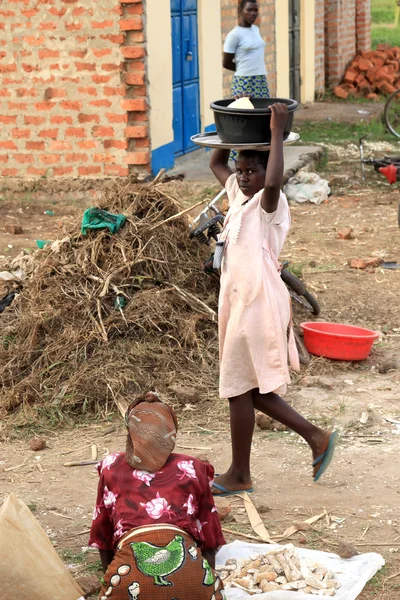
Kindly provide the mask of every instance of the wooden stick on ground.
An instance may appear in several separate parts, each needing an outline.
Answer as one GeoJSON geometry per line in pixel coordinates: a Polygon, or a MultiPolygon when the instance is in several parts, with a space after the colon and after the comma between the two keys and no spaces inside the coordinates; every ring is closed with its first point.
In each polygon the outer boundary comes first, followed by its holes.
{"type": "Polygon", "coordinates": [[[155,224],[154,226],[150,228],[150,231],[152,231],[167,223],[177,219],[184,215],[188,213],[207,202],[209,202],[209,198],[206,198],[201,201],[190,207],[181,211],[159,223],[155,224]]]}
{"type": "Polygon", "coordinates": [[[88,460],[86,461],[82,461],[70,462],[64,463],[64,467],[86,466],[97,464],[100,461],[96,460],[88,460]]]}
{"type": "Polygon", "coordinates": [[[222,530],[225,534],[226,533],[236,536],[242,537],[248,539],[254,540],[260,542],[260,538],[258,537],[246,534],[236,531],[231,530],[223,527],[222,530]]]}

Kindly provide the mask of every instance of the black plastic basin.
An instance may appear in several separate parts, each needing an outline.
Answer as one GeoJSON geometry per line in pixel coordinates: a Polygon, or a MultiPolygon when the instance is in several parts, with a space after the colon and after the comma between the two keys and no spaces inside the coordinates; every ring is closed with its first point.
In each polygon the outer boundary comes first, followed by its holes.
{"type": "Polygon", "coordinates": [[[255,143],[268,143],[271,139],[271,131],[270,127],[271,113],[270,106],[275,103],[279,102],[288,105],[288,118],[284,134],[284,139],[287,139],[291,131],[294,115],[294,111],[298,109],[299,105],[297,101],[291,99],[275,98],[267,98],[259,99],[251,98],[251,101],[256,109],[244,109],[228,108],[235,99],[228,99],[216,101],[211,104],[211,108],[214,112],[214,116],[217,132],[221,140],[226,143],[250,144],[255,143]]]}

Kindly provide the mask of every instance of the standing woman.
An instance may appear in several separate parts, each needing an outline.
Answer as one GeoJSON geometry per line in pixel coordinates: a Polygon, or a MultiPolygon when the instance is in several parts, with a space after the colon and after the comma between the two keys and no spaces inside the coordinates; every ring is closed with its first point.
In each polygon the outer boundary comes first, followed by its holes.
{"type": "Polygon", "coordinates": [[[270,97],[267,81],[267,74],[264,57],[265,43],[261,36],[259,28],[254,24],[258,17],[259,11],[258,1],[252,0],[241,0],[239,7],[239,24],[227,35],[224,46],[223,67],[235,72],[232,83],[232,98],[243,94],[258,98],[266,98],[270,97]]]}

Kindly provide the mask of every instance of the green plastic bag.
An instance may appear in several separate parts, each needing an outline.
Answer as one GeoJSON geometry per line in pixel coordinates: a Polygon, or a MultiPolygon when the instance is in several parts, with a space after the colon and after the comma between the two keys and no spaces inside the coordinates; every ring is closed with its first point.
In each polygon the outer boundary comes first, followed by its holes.
{"type": "Polygon", "coordinates": [[[115,234],[126,221],[126,217],[120,213],[116,215],[101,209],[95,208],[90,208],[85,211],[82,221],[81,229],[82,235],[86,235],[89,230],[109,229],[111,233],[115,234]]]}

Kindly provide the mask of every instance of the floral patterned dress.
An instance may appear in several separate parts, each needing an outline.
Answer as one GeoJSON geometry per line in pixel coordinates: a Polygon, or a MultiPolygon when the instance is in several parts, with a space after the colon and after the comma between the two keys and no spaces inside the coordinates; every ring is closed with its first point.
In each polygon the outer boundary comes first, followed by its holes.
{"type": "Polygon", "coordinates": [[[147,600],[197,598],[201,600],[220,599],[221,584],[202,555],[202,550],[216,549],[225,543],[211,490],[214,473],[212,466],[195,458],[179,454],[172,454],[160,472],[152,473],[132,469],[125,460],[125,453],[115,453],[98,464],[100,478],[89,542],[89,546],[103,550],[113,550],[117,553],[107,572],[99,598],[115,600],[130,599],[147,600]]]}

